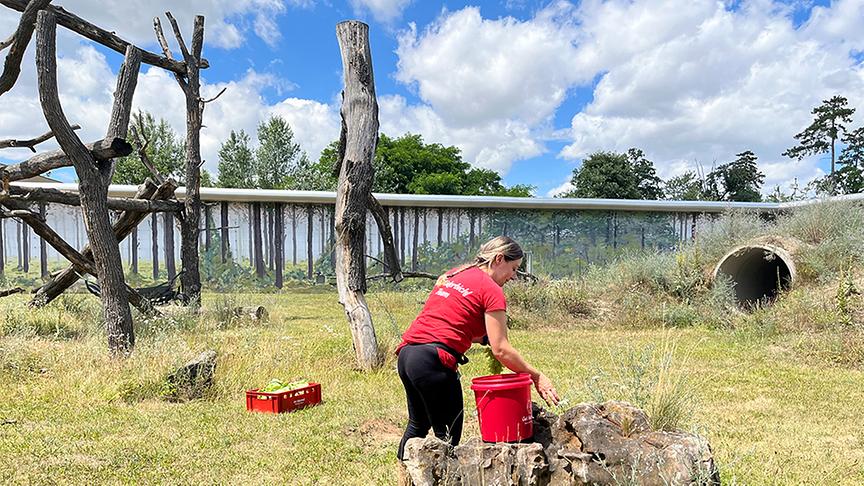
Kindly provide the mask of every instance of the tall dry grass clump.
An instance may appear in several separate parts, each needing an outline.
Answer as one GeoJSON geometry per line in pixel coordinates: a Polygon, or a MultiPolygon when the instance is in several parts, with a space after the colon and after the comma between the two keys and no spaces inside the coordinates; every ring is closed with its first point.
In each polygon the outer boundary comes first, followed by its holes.
{"type": "Polygon", "coordinates": [[[658,345],[649,345],[639,348],[628,348],[624,350],[608,350],[611,367],[604,369],[598,367],[586,383],[586,387],[591,394],[594,401],[621,400],[636,405],[645,411],[652,429],[666,431],[683,430],[691,424],[696,404],[696,385],[684,371],[690,355],[679,353],[677,343],[666,334],[658,345]]]}

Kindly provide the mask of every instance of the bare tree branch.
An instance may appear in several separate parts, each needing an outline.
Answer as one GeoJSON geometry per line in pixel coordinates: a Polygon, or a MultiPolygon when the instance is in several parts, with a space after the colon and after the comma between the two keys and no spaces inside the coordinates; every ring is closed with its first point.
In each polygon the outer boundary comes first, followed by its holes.
{"type": "MultiPolygon", "coordinates": [[[[81,205],[80,196],[77,194],[50,188],[33,188],[14,186],[9,186],[9,195],[0,194],[0,200],[9,199],[25,202],[35,201],[77,206],[81,205]]],[[[118,211],[130,211],[146,213],[157,212],[182,212],[183,204],[177,201],[159,201],[131,198],[107,198],[108,209],[118,211]]]]}
{"type": "Polygon", "coordinates": [[[217,95],[212,98],[205,100],[202,101],[203,105],[214,101],[220,97],[227,89],[227,87],[223,87],[222,89],[217,95]]]}
{"type": "MultiPolygon", "coordinates": [[[[111,33],[67,11],[61,7],[48,6],[46,10],[53,12],[56,16],[58,23],[64,27],[124,55],[130,43],[111,33]]],[[[186,71],[184,63],[167,57],[163,57],[148,51],[143,51],[142,56],[143,63],[160,67],[173,72],[182,74],[186,71]]],[[[27,5],[27,0],[0,0],[0,4],[20,12],[24,11],[27,5]]],[[[209,67],[209,61],[201,59],[198,67],[205,69],[209,67]]]]}
{"type": "MultiPolygon", "coordinates": [[[[72,166],[72,162],[62,149],[36,155],[28,160],[12,165],[0,167],[0,178],[16,181],[32,177],[57,168],[72,166]]],[[[111,138],[97,141],[84,146],[95,160],[102,160],[129,155],[132,151],[132,146],[122,138],[111,138]]]]}
{"type": "MultiPolygon", "coordinates": [[[[424,272],[402,272],[400,276],[407,278],[425,278],[435,280],[440,276],[424,272]]],[[[383,273],[372,276],[367,277],[366,280],[369,281],[384,279],[389,278],[393,278],[393,275],[389,273],[383,273]]]]}
{"type": "Polygon", "coordinates": [[[2,75],[0,75],[0,95],[8,91],[13,87],[19,76],[21,61],[34,31],[38,12],[49,4],[51,0],[32,0],[28,3],[22,0],[22,13],[17,30],[10,39],[11,48],[6,58],[2,75]]]}
{"type": "Polygon", "coordinates": [[[164,183],[165,177],[156,169],[154,164],[150,160],[147,154],[146,149],[151,142],[141,135],[143,123],[139,117],[138,124],[138,128],[133,126],[131,132],[136,144],[137,151],[139,159],[142,163],[151,173],[159,184],[164,183]],[[142,144],[142,139],[144,140],[142,144]]]}
{"type": "Polygon", "coordinates": [[[180,30],[178,24],[172,14],[168,11],[164,13],[169,20],[172,27],[173,32],[180,48],[182,57],[186,62],[190,62],[190,54],[184,41],[180,30]]]}
{"type": "Polygon", "coordinates": [[[393,239],[393,233],[389,223],[389,219],[384,212],[383,208],[374,196],[370,194],[368,208],[375,219],[384,245],[384,249],[385,269],[389,271],[393,278],[393,281],[397,283],[402,280],[402,274],[401,267],[395,245],[393,239]]]}
{"type": "Polygon", "coordinates": [[[0,51],[4,50],[10,46],[14,41],[15,37],[15,33],[13,31],[13,34],[8,38],[0,43],[0,51]]]}
{"type": "MultiPolygon", "coordinates": [[[[53,132],[49,131],[33,139],[19,140],[10,139],[8,140],[0,140],[0,148],[25,147],[29,148],[34,154],[36,151],[35,146],[54,137],[53,132]]],[[[80,125],[75,124],[70,127],[73,130],[77,130],[81,128],[80,125]]]]}
{"type": "MultiPolygon", "coordinates": [[[[153,21],[154,25],[154,28],[157,38],[165,56],[170,59],[173,59],[171,52],[162,28],[160,19],[156,16],[153,21]]],[[[174,72],[175,78],[185,94],[188,90],[188,84],[185,79],[188,74],[187,70],[185,69],[181,72],[174,72]]]]}

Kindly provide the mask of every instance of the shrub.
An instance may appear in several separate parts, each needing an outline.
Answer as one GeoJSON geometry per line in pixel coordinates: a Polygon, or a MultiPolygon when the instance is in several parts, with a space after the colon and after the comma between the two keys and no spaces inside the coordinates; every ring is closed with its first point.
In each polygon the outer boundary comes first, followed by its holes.
{"type": "Polygon", "coordinates": [[[598,368],[586,384],[595,401],[623,400],[641,408],[645,411],[654,430],[674,431],[683,429],[689,424],[695,407],[693,387],[684,372],[675,361],[677,346],[666,337],[660,347],[650,345],[640,349],[628,349],[623,352],[609,352],[613,364],[609,372],[598,368]]]}

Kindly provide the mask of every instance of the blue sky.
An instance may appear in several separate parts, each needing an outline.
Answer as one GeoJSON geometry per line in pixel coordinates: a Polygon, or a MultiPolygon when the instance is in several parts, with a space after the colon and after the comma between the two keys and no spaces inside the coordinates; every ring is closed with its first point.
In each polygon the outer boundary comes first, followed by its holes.
{"type": "MultiPolygon", "coordinates": [[[[794,162],[779,155],[794,143],[793,136],[810,122],[810,109],[834,94],[843,94],[858,111],[853,127],[864,123],[864,0],[822,1],[711,1],[705,0],[441,2],[408,0],[215,0],[177,4],[167,0],[84,0],[64,6],[73,12],[149,50],[157,51],[151,18],[170,8],[188,40],[196,12],[206,16],[205,54],[212,67],[204,72],[205,97],[227,87],[226,94],[206,109],[201,148],[208,170],[215,173],[218,147],[232,129],[254,133],[258,123],[275,113],[290,121],[302,146],[313,157],[338,134],[342,64],[335,35],[336,22],[356,18],[369,24],[382,132],[392,136],[418,132],[428,141],[461,147],[466,161],[498,171],[508,184],[533,184],[539,197],[564,189],[572,171],[586,155],[598,150],[643,149],[664,178],[703,166],[729,161],[739,152],[753,149],[766,176],[766,190],[823,175],[829,163],[825,156],[794,162]]],[[[86,141],[99,139],[107,123],[114,80],[122,56],[63,32],[58,39],[61,98],[70,121],[85,127],[78,133],[86,141]]],[[[0,98],[0,138],[30,138],[46,130],[38,105],[31,45],[18,86],[0,98]]],[[[157,68],[144,67],[134,104],[168,120],[180,134],[184,130],[182,94],[173,79],[157,68]]],[[[0,32],[12,32],[19,14],[5,9],[0,10],[0,32]]],[[[10,162],[30,157],[27,150],[4,150],[1,161],[10,162]]],[[[67,180],[75,178],[69,169],[54,175],[67,180]]]]}

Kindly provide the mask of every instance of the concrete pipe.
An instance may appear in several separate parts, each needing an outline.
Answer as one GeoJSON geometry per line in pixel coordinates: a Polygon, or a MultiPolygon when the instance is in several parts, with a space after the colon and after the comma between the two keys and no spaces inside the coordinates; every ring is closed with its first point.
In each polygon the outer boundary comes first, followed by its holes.
{"type": "Polygon", "coordinates": [[[728,253],[720,260],[715,269],[713,275],[715,279],[722,275],[727,277],[731,280],[736,299],[741,306],[751,307],[759,303],[772,302],[777,296],[780,291],[790,289],[796,278],[796,268],[791,254],[781,247],[767,244],[754,243],[737,247],[728,253]]]}

